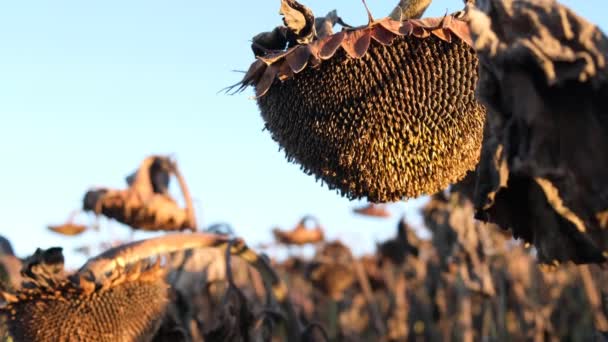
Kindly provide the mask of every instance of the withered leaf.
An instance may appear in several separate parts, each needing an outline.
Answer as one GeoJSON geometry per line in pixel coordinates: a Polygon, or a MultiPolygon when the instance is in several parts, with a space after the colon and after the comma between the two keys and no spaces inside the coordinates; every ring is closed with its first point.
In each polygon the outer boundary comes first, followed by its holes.
{"type": "MultiPolygon", "coordinates": [[[[603,156],[608,146],[605,121],[606,113],[608,37],[593,24],[554,0],[538,1],[489,0],[467,8],[468,24],[480,64],[477,98],[489,109],[481,158],[478,168],[475,194],[476,216],[485,221],[495,223],[534,246],[539,261],[548,264],[570,261],[577,263],[606,263],[608,255],[608,232],[595,217],[608,206],[605,176],[608,164],[603,156]]],[[[457,20],[450,24],[451,32],[461,32],[454,29],[457,20]]]]}
{"type": "Polygon", "coordinates": [[[257,35],[252,38],[252,43],[251,47],[253,52],[256,57],[261,56],[266,56],[269,52],[279,50],[284,50],[287,44],[286,29],[285,27],[276,27],[273,31],[267,32],[263,32],[257,35]]]}
{"type": "Polygon", "coordinates": [[[247,300],[243,293],[232,283],[226,292],[222,301],[222,308],[217,313],[218,316],[214,326],[204,333],[205,340],[214,341],[247,341],[250,328],[254,322],[254,317],[248,306],[247,300]]]}
{"type": "Polygon", "coordinates": [[[313,12],[310,9],[294,0],[281,0],[281,7],[279,12],[283,17],[283,21],[291,36],[288,40],[294,40],[300,44],[307,44],[313,41],[315,37],[315,20],[313,12]]]}

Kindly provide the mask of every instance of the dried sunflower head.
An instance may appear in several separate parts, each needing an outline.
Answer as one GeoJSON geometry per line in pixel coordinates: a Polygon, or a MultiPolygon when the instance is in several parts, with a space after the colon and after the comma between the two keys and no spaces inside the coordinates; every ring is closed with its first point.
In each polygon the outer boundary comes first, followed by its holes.
{"type": "Polygon", "coordinates": [[[49,272],[38,272],[31,278],[13,295],[4,294],[9,299],[7,305],[0,309],[0,317],[5,321],[9,335],[15,341],[50,341],[54,340],[73,341],[147,341],[154,335],[164,316],[166,307],[168,303],[167,294],[168,287],[164,280],[162,269],[155,267],[143,269],[138,265],[127,270],[118,270],[102,285],[81,277],[74,278],[49,276],[49,272]]]}
{"type": "Polygon", "coordinates": [[[351,199],[364,197],[373,202],[388,202],[435,192],[460,179],[477,165],[486,110],[475,100],[474,92],[477,79],[477,58],[470,45],[470,36],[465,22],[453,16],[437,19],[396,21],[389,18],[373,21],[369,25],[314,39],[308,43],[287,44],[288,50],[264,51],[251,66],[240,86],[255,86],[259,106],[266,127],[285,152],[288,160],[298,163],[306,173],[312,174],[351,199]]]}

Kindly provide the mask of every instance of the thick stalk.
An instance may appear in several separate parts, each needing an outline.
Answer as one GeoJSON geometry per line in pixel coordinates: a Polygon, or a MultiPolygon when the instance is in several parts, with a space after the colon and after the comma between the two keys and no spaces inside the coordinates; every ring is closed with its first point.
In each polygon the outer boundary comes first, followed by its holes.
{"type": "Polygon", "coordinates": [[[360,285],[370,313],[375,329],[380,336],[385,336],[386,330],[380,312],[376,304],[370,284],[366,273],[360,261],[353,258],[353,262],[357,278],[360,285]]]}
{"type": "Polygon", "coordinates": [[[391,19],[399,21],[403,21],[411,19],[417,19],[421,18],[424,13],[432,1],[433,0],[400,0],[399,3],[393,10],[389,16],[391,19]]]}

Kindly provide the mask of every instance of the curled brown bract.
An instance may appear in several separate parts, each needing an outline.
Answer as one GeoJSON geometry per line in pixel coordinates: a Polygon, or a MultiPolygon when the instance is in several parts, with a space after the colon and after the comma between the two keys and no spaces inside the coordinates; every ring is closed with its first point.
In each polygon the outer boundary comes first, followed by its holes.
{"type": "Polygon", "coordinates": [[[241,258],[257,270],[262,278],[269,291],[285,311],[288,317],[288,323],[294,331],[299,331],[300,327],[287,294],[288,290],[286,286],[273,270],[268,261],[253,251],[240,239],[232,239],[224,235],[201,233],[176,233],[131,243],[111,249],[91,259],[78,270],[76,278],[81,279],[83,284],[90,284],[85,278],[93,279],[97,283],[107,283],[114,270],[123,268],[127,265],[131,265],[164,255],[187,250],[207,248],[228,248],[230,253],[241,258]]]}
{"type": "Polygon", "coordinates": [[[324,60],[332,58],[340,48],[352,58],[360,58],[365,55],[370,45],[376,43],[389,46],[397,36],[414,36],[420,38],[435,36],[449,43],[454,39],[459,39],[471,45],[472,43],[467,22],[450,15],[438,18],[415,19],[403,21],[398,21],[388,18],[376,20],[366,26],[353,29],[349,29],[315,40],[308,44],[300,44],[283,51],[276,51],[263,56],[258,56],[256,61],[252,64],[240,83],[236,85],[239,91],[248,86],[255,86],[257,97],[263,96],[270,88],[276,79],[283,81],[292,77],[307,67],[315,67],[324,60]]]}

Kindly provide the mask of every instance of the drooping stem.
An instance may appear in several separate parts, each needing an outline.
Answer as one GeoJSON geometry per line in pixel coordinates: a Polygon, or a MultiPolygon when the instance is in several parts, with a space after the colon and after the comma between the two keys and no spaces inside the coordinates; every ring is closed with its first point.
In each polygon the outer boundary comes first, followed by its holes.
{"type": "Polygon", "coordinates": [[[228,242],[229,238],[224,236],[204,233],[193,233],[191,234],[170,234],[155,238],[125,244],[115,248],[110,249],[103,253],[89,260],[78,272],[80,274],[86,274],[90,272],[97,280],[102,279],[109,272],[117,268],[156,256],[191,249],[197,249],[209,247],[217,247],[228,242]]]}
{"type": "Polygon", "coordinates": [[[174,172],[175,176],[179,184],[182,194],[184,198],[186,208],[187,221],[192,231],[196,231],[197,225],[194,209],[192,198],[188,187],[183,176],[179,170],[180,169],[175,165],[174,172]]]}

